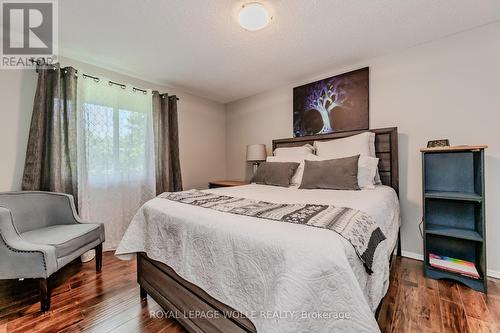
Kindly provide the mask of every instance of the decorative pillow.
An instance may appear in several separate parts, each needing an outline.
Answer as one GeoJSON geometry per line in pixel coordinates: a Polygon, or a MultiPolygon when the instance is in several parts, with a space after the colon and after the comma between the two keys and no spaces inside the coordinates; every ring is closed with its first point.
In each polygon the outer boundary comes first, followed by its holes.
{"type": "Polygon", "coordinates": [[[297,147],[295,147],[276,148],[274,151],[274,156],[279,157],[301,158],[302,159],[310,154],[314,154],[314,147],[308,144],[305,145],[297,147]]]}
{"type": "Polygon", "coordinates": [[[251,182],[254,183],[266,185],[271,185],[287,187],[290,185],[290,181],[292,177],[297,169],[300,163],[292,162],[262,162],[259,166],[254,176],[252,177],[251,182]]]}
{"type": "Polygon", "coordinates": [[[313,154],[309,154],[304,157],[292,157],[272,156],[268,156],[266,162],[293,162],[300,163],[290,182],[290,186],[299,186],[302,180],[304,169],[304,160],[309,160],[318,161],[322,159],[317,156],[313,154]]]}
{"type": "MultiPolygon", "coordinates": [[[[378,163],[379,160],[380,159],[366,156],[360,156],[358,162],[358,172],[357,176],[358,180],[358,184],[361,189],[375,189],[374,182],[374,177],[377,171],[378,163]]],[[[308,160],[318,161],[322,161],[327,160],[313,155],[316,158],[305,158],[308,160]]],[[[299,166],[296,173],[293,178],[295,178],[301,166],[299,166]]],[[[305,164],[302,161],[301,165],[305,164]]],[[[293,179],[292,180],[292,186],[293,184],[293,179]]],[[[302,179],[302,174],[300,179],[302,179]]]]}
{"type": "Polygon", "coordinates": [[[304,173],[300,189],[323,189],[346,190],[360,190],[358,183],[358,165],[359,155],[354,156],[321,161],[305,161],[304,173]]]}
{"type": "MultiPolygon", "coordinates": [[[[314,141],[314,147],[316,150],[316,155],[325,159],[339,158],[357,155],[371,157],[375,158],[375,133],[371,132],[365,132],[360,134],[340,139],[337,139],[329,141],[314,141]]],[[[373,183],[374,184],[380,184],[380,179],[377,168],[373,183]]]]}

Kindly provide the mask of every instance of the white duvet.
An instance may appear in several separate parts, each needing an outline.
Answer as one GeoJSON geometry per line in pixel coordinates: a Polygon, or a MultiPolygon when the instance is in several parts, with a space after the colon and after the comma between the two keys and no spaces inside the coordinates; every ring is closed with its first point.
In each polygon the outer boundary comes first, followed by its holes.
{"type": "Polygon", "coordinates": [[[215,193],[279,203],[318,203],[358,209],[371,215],[379,225],[387,238],[379,246],[375,254],[372,275],[368,275],[350,243],[334,232],[329,230],[226,213],[158,198],[150,200],[138,212],[131,223],[116,252],[120,258],[132,258],[127,255],[143,251],[152,259],[159,261],[173,268],[179,276],[200,287],[216,299],[247,315],[259,332],[380,332],[373,313],[388,289],[389,266],[388,259],[396,243],[399,224],[399,203],[393,188],[378,185],[374,190],[353,191],[307,190],[260,185],[248,185],[237,187],[206,190],[215,193]]]}

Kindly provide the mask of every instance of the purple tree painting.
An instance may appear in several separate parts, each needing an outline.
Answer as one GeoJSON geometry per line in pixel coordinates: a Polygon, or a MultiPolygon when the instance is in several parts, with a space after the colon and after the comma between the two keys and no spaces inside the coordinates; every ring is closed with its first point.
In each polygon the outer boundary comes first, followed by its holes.
{"type": "Polygon", "coordinates": [[[328,81],[325,80],[316,82],[307,99],[306,105],[309,109],[318,111],[320,114],[323,122],[323,126],[317,134],[332,133],[334,130],[330,121],[330,114],[334,108],[342,105],[346,98],[346,91],[341,83],[345,79],[333,80],[328,81]]]}
{"type": "Polygon", "coordinates": [[[364,68],[359,70],[343,74],[294,88],[294,136],[300,136],[331,133],[338,131],[343,131],[363,129],[368,129],[368,68],[364,68]]]}

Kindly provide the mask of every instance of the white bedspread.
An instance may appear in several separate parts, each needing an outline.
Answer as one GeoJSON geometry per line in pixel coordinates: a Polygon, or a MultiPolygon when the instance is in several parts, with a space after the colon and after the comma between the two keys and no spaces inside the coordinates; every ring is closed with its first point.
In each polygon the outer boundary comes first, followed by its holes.
{"type": "Polygon", "coordinates": [[[373,190],[353,191],[307,190],[259,185],[249,185],[238,187],[208,190],[215,193],[279,203],[318,203],[358,209],[369,214],[377,221],[387,238],[379,246],[375,254],[372,275],[368,275],[351,245],[334,231],[231,214],[156,198],[146,203],[138,212],[131,223],[116,252],[122,259],[131,257],[125,255],[143,251],[152,259],[165,263],[174,269],[178,275],[200,287],[213,297],[247,315],[259,332],[379,332],[373,312],[387,290],[389,273],[388,258],[396,242],[399,223],[399,204],[396,194],[390,187],[378,186],[373,190]]]}

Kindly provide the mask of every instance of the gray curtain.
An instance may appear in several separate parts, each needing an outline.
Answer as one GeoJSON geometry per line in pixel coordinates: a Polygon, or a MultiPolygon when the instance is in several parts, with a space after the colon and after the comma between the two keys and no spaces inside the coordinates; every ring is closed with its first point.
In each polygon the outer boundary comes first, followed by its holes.
{"type": "Polygon", "coordinates": [[[177,109],[177,97],[153,91],[153,116],[154,136],[155,152],[156,190],[157,194],[165,192],[182,191],[182,181],[179,154],[178,126],[177,109]]]}
{"type": "Polygon", "coordinates": [[[54,66],[45,65],[37,67],[38,81],[35,97],[22,183],[22,190],[39,190],[68,193],[75,197],[75,203],[78,203],[77,196],[78,192],[77,185],[76,114],[77,84],[77,77],[75,68],[68,67],[61,69],[58,64],[54,66]]]}

